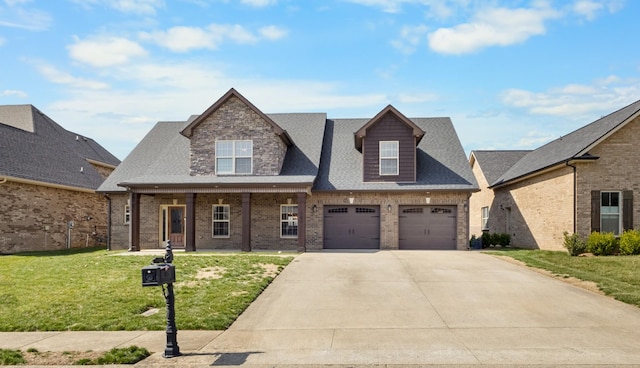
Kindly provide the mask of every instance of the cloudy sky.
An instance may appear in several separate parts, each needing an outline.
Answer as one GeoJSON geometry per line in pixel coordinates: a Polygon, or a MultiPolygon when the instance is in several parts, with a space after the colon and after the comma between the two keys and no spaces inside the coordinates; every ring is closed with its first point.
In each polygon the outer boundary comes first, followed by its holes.
{"type": "Polygon", "coordinates": [[[451,116],[467,155],[473,149],[532,149],[640,99],[640,0],[271,0],[0,0],[0,104],[33,104],[68,130],[93,138],[122,160],[157,121],[182,120],[204,111],[232,86],[264,112],[325,112],[333,118],[358,117],[371,118],[390,103],[409,117],[451,116]]]}

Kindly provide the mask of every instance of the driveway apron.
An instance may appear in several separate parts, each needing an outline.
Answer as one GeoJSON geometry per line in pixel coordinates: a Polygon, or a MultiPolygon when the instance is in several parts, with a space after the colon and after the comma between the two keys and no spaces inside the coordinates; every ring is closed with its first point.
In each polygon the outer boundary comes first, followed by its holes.
{"type": "Polygon", "coordinates": [[[640,309],[574,286],[484,253],[455,251],[378,251],[374,252],[312,252],[299,255],[292,262],[230,328],[201,350],[217,356],[216,366],[226,363],[265,365],[337,364],[354,365],[366,364],[519,365],[535,364],[548,365],[640,365],[640,309]]]}

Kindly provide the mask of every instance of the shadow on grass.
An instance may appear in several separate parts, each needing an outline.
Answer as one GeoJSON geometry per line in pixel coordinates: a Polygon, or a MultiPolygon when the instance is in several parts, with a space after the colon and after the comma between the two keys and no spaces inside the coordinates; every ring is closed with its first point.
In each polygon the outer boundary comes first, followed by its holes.
{"type": "Polygon", "coordinates": [[[79,254],[92,253],[106,250],[106,248],[102,246],[98,247],[78,248],[65,249],[49,251],[34,251],[18,253],[8,254],[2,254],[0,255],[12,256],[25,256],[44,257],[61,256],[65,256],[79,254]]]}

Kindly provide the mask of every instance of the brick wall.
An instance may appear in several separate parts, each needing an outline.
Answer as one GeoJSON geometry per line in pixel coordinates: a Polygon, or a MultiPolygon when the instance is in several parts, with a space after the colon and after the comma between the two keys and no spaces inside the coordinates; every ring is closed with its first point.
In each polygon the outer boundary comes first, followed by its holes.
{"type": "Polygon", "coordinates": [[[82,192],[8,181],[0,186],[0,253],[12,253],[28,251],[54,250],[67,248],[69,234],[71,241],[69,245],[73,248],[106,245],[106,232],[107,216],[106,201],[103,195],[99,194],[82,192]],[[67,226],[68,221],[74,221],[74,226],[69,233],[67,226]]]}
{"type": "MultiPolygon", "coordinates": [[[[475,177],[481,190],[472,194],[470,199],[469,212],[470,234],[479,237],[482,233],[482,222],[481,211],[482,207],[490,207],[490,212],[495,212],[495,208],[491,208],[494,202],[494,193],[492,189],[488,189],[489,185],[484,175],[478,162],[475,162],[472,168],[475,177]]],[[[491,228],[492,217],[490,216],[487,225],[491,228]]]]}
{"type": "MultiPolygon", "coordinates": [[[[354,204],[377,205],[381,206],[381,239],[380,244],[382,249],[398,249],[398,205],[426,204],[425,198],[428,194],[402,193],[366,193],[350,195],[342,193],[315,193],[307,198],[307,221],[306,248],[311,251],[323,249],[323,205],[347,204],[349,195],[355,198],[354,204]],[[387,211],[387,204],[392,204],[392,212],[387,211]],[[316,204],[316,212],[311,210],[316,204]]],[[[198,194],[196,200],[196,249],[220,249],[239,250],[241,243],[242,219],[240,194],[198,194]],[[212,205],[220,203],[230,205],[230,237],[221,239],[212,237],[212,205]]],[[[255,193],[251,197],[251,221],[252,225],[251,244],[253,250],[297,250],[297,239],[280,238],[280,205],[291,203],[297,204],[297,194],[255,193]]],[[[159,240],[159,220],[160,206],[170,204],[183,205],[185,201],[183,194],[170,195],[141,196],[141,229],[140,244],[143,249],[164,247],[159,240]]],[[[464,204],[467,199],[466,193],[429,193],[430,205],[456,205],[458,210],[457,241],[457,249],[468,249],[467,215],[464,204]]],[[[129,226],[122,223],[124,205],[127,203],[128,195],[112,195],[112,249],[128,249],[129,226]]]]}
{"type": "Polygon", "coordinates": [[[600,157],[595,161],[577,165],[577,180],[578,184],[577,197],[577,203],[578,233],[584,236],[588,235],[591,230],[591,191],[615,191],[632,190],[634,195],[633,201],[634,205],[633,214],[635,229],[640,223],[640,150],[638,150],[638,140],[640,136],[640,118],[636,118],[590,151],[591,154],[600,157]]]}
{"type": "Polygon", "coordinates": [[[280,138],[276,135],[272,126],[261,118],[258,114],[239,99],[233,95],[229,100],[198,126],[194,129],[190,144],[191,154],[191,175],[215,175],[215,140],[253,140],[253,175],[278,175],[281,169],[287,148],[280,138]]]}

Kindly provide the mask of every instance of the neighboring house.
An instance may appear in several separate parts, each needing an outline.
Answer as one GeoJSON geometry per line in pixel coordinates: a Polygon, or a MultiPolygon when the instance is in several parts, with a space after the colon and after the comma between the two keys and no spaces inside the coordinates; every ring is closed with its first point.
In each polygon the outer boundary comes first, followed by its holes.
{"type": "Polygon", "coordinates": [[[481,192],[473,194],[471,201],[471,233],[477,235],[484,229],[490,232],[505,232],[510,234],[513,246],[557,250],[563,250],[563,232],[577,233],[584,237],[594,231],[609,232],[619,235],[625,230],[637,227],[633,220],[640,218],[640,201],[633,201],[640,192],[640,150],[637,143],[640,139],[640,100],[530,152],[522,151],[472,151],[469,161],[481,187],[481,192]]]}
{"type": "Polygon", "coordinates": [[[359,249],[468,249],[468,198],[478,187],[450,119],[446,118],[407,118],[390,105],[371,119],[328,119],[324,113],[265,114],[232,88],[203,113],[182,122],[159,122],[98,189],[111,199],[111,247],[134,250],[164,247],[168,239],[173,245],[191,251],[198,249],[284,250],[359,249]]]}
{"type": "Polygon", "coordinates": [[[119,163],[119,160],[94,141],[86,137],[67,131],[32,105],[0,105],[0,253],[10,253],[91,246],[99,244],[106,244],[107,202],[103,194],[97,194],[96,190],[119,163]]]}

